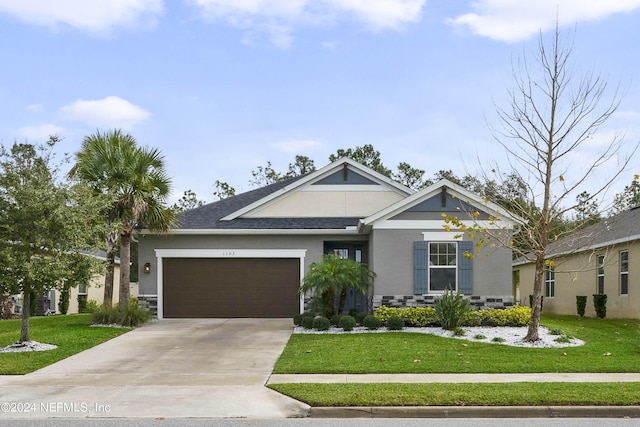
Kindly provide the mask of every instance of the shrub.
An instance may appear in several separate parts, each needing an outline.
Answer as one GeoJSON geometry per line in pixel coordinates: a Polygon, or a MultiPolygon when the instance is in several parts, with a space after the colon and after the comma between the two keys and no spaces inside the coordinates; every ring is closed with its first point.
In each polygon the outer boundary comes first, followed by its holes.
{"type": "Polygon", "coordinates": [[[308,301],[304,315],[305,314],[308,314],[314,317],[317,316],[324,316],[328,313],[331,312],[332,308],[330,304],[328,304],[326,300],[321,297],[315,296],[308,301]]]}
{"type": "Polygon", "coordinates": [[[60,294],[60,298],[58,304],[58,310],[61,314],[66,315],[68,311],[69,303],[69,288],[65,286],[61,291],[60,294]]]}
{"type": "Polygon", "coordinates": [[[404,317],[410,326],[421,327],[425,327],[430,325],[434,323],[437,319],[436,315],[436,311],[434,307],[426,306],[428,307],[409,307],[405,309],[404,313],[404,317]]]}
{"type": "Polygon", "coordinates": [[[513,326],[528,326],[530,322],[532,309],[530,307],[522,306],[516,306],[507,310],[509,312],[510,322],[513,326]]]}
{"type": "Polygon", "coordinates": [[[473,310],[468,313],[464,322],[464,325],[469,326],[475,327],[476,326],[480,326],[484,320],[488,317],[488,310],[473,310]]]}
{"type": "Polygon", "coordinates": [[[492,340],[492,342],[500,343],[505,342],[505,339],[501,337],[494,337],[492,340]]]}
{"type": "Polygon", "coordinates": [[[357,324],[362,325],[363,325],[364,320],[368,315],[368,314],[363,312],[359,312],[355,315],[357,316],[351,316],[355,318],[357,324]]]}
{"type": "Polygon", "coordinates": [[[381,306],[375,310],[374,315],[378,318],[384,323],[388,322],[388,318],[395,317],[403,318],[405,309],[401,308],[397,308],[384,306],[381,306]]]}
{"type": "Polygon", "coordinates": [[[549,330],[549,334],[552,335],[564,335],[564,331],[563,333],[562,329],[556,328],[552,328],[550,329],[549,330]]]}
{"type": "Polygon", "coordinates": [[[92,315],[92,323],[97,324],[105,324],[107,325],[116,323],[120,323],[121,313],[116,306],[111,306],[106,304],[102,304],[92,315]]]}
{"type": "Polygon", "coordinates": [[[8,319],[12,318],[13,314],[13,302],[11,296],[2,294],[0,294],[0,319],[8,319]]]}
{"type": "Polygon", "coordinates": [[[90,313],[94,313],[98,308],[97,302],[94,300],[88,300],[86,304],[86,312],[90,313]]]}
{"type": "Polygon", "coordinates": [[[529,307],[521,306],[517,306],[510,309],[498,309],[492,308],[488,310],[487,318],[492,326],[505,326],[509,325],[514,326],[525,326],[529,324],[531,314],[531,310],[529,307]]]}
{"type": "Polygon", "coordinates": [[[485,335],[481,334],[478,334],[474,336],[474,339],[479,340],[483,340],[487,338],[485,335]]]}
{"type": "Polygon", "coordinates": [[[336,314],[332,316],[330,320],[330,324],[334,326],[338,326],[339,322],[339,321],[342,316],[338,314],[336,314]]]}
{"type": "Polygon", "coordinates": [[[606,309],[607,295],[605,294],[594,294],[593,297],[594,301],[594,305],[597,317],[600,318],[605,318],[606,316],[606,309]]]}
{"type": "Polygon", "coordinates": [[[367,315],[363,320],[362,325],[366,327],[367,329],[372,330],[377,330],[381,325],[381,320],[376,317],[372,315],[367,315]]]}
{"type": "Polygon", "coordinates": [[[577,312],[580,317],[584,317],[586,309],[587,300],[587,296],[576,296],[576,300],[577,312]]]}
{"type": "Polygon", "coordinates": [[[131,298],[129,304],[123,312],[119,323],[123,326],[131,327],[135,327],[143,325],[151,320],[151,312],[145,308],[139,307],[137,298],[131,298]]]}
{"type": "Polygon", "coordinates": [[[454,337],[455,336],[463,336],[467,333],[460,327],[458,327],[453,330],[454,337]]]}
{"type": "Polygon", "coordinates": [[[305,314],[302,318],[301,326],[306,329],[311,329],[313,328],[314,316],[305,314]]]}
{"type": "Polygon", "coordinates": [[[319,316],[319,317],[314,318],[313,323],[313,329],[320,331],[325,331],[329,330],[330,326],[330,322],[328,318],[319,316]]]}
{"type": "Polygon", "coordinates": [[[340,318],[338,326],[344,330],[347,331],[352,331],[356,324],[354,317],[350,316],[346,315],[348,316],[343,316],[340,318]]]}
{"type": "Polygon", "coordinates": [[[392,316],[387,319],[386,324],[387,328],[390,330],[402,330],[404,327],[404,320],[401,318],[397,316],[392,316]]]}
{"type": "Polygon", "coordinates": [[[360,313],[358,309],[353,308],[348,311],[348,315],[353,317],[356,318],[358,317],[356,316],[360,313]]]}
{"type": "Polygon", "coordinates": [[[434,305],[436,316],[444,330],[454,330],[462,325],[467,316],[472,309],[468,300],[465,300],[463,296],[458,292],[454,293],[453,291],[446,291],[443,295],[437,298],[434,305]]]}
{"type": "Polygon", "coordinates": [[[572,338],[568,336],[564,335],[562,335],[555,339],[554,341],[560,343],[570,343],[572,340],[572,338]]]}
{"type": "Polygon", "coordinates": [[[295,326],[301,326],[302,322],[303,315],[301,314],[295,314],[293,317],[293,322],[295,326]]]}
{"type": "Polygon", "coordinates": [[[78,308],[78,312],[81,313],[86,313],[87,311],[87,294],[77,295],[78,308]]]}

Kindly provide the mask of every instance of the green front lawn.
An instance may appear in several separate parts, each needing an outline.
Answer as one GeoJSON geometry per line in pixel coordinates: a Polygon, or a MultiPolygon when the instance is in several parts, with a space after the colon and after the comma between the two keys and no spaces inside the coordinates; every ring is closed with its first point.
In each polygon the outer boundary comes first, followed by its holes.
{"type": "Polygon", "coordinates": [[[586,341],[584,346],[560,348],[525,348],[446,338],[416,333],[383,333],[327,335],[293,335],[273,370],[277,374],[314,373],[330,374],[335,373],[523,373],[546,372],[640,372],[640,320],[579,318],[574,316],[543,316],[542,323],[548,327],[562,329],[565,333],[586,341]]]}
{"type": "MultiPolygon", "coordinates": [[[[640,320],[601,319],[581,318],[573,316],[543,316],[542,323],[551,328],[559,328],[565,333],[586,341],[585,346],[550,349],[528,349],[413,333],[356,334],[335,335],[293,335],[276,365],[274,373],[518,373],[551,372],[640,372],[640,320]]],[[[523,383],[443,384],[428,383],[416,384],[386,383],[359,384],[270,384],[270,388],[314,406],[422,406],[477,405],[481,406],[560,405],[640,405],[640,383],[523,383]]]]}
{"type": "MultiPolygon", "coordinates": [[[[131,329],[104,327],[89,327],[91,314],[79,314],[42,317],[35,317],[30,320],[30,337],[32,341],[57,345],[58,349],[38,352],[6,353],[0,353],[0,375],[19,374],[29,373],[109,340],[130,330],[131,329]]],[[[21,320],[2,320],[0,324],[0,348],[16,343],[20,337],[21,320]]]]}
{"type": "Polygon", "coordinates": [[[312,406],[524,406],[565,406],[569,405],[590,406],[617,405],[640,405],[640,383],[523,383],[443,384],[439,383],[415,384],[388,383],[382,384],[276,384],[268,386],[281,393],[291,396],[312,406]]]}

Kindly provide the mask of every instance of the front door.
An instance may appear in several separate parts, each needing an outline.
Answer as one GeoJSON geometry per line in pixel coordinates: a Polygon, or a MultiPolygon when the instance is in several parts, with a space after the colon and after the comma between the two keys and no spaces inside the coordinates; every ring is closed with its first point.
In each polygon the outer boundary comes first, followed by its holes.
{"type": "MultiPolygon", "coordinates": [[[[324,250],[325,254],[333,253],[343,259],[350,259],[359,263],[366,262],[366,242],[344,243],[346,242],[325,242],[325,246],[324,250]]],[[[359,311],[367,311],[367,295],[363,295],[352,288],[348,288],[346,294],[346,301],[344,306],[343,313],[347,314],[350,310],[355,309],[359,311]]],[[[336,298],[340,298],[339,294],[336,298]]]]}

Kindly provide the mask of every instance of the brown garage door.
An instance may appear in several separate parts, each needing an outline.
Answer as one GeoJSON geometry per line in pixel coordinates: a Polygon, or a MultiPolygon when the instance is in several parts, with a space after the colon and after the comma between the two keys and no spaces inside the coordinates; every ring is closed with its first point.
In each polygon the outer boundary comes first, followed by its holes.
{"type": "Polygon", "coordinates": [[[163,316],[169,318],[253,317],[289,317],[299,312],[299,298],[296,294],[300,282],[299,259],[285,259],[203,258],[164,258],[163,263],[163,316]]]}

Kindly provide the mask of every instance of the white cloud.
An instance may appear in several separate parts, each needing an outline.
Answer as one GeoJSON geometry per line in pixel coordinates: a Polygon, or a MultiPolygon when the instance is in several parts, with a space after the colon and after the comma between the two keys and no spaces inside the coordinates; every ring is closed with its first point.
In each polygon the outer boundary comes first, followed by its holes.
{"type": "Polygon", "coordinates": [[[59,135],[64,132],[64,128],[51,124],[40,124],[42,125],[28,126],[22,127],[18,129],[18,133],[27,140],[30,141],[40,142],[48,139],[50,135],[59,135]]]}
{"type": "Polygon", "coordinates": [[[140,122],[145,120],[151,116],[149,112],[117,96],[110,96],[100,100],[84,100],[80,99],[61,108],[60,113],[64,119],[71,121],[79,121],[93,126],[122,128],[127,129],[140,122]]]}
{"type": "Polygon", "coordinates": [[[278,142],[271,144],[271,146],[283,152],[300,154],[302,152],[315,149],[322,146],[320,142],[312,140],[292,140],[288,141],[284,141],[278,142]]]}
{"type": "Polygon", "coordinates": [[[368,28],[376,31],[388,29],[397,29],[406,24],[419,21],[426,0],[186,0],[197,8],[204,19],[224,21],[230,25],[249,31],[249,36],[242,37],[244,41],[253,40],[254,31],[267,33],[272,43],[281,48],[288,48],[293,41],[294,29],[307,25],[315,26],[322,25],[329,25],[347,17],[361,22],[368,28]]]}
{"type": "Polygon", "coordinates": [[[353,14],[357,19],[362,21],[375,30],[388,29],[395,29],[400,27],[405,24],[419,21],[421,17],[421,12],[426,0],[326,0],[327,6],[339,12],[347,12],[353,14]]]}
{"type": "Polygon", "coordinates": [[[156,17],[162,13],[163,5],[162,0],[120,0],[98,1],[76,0],[0,0],[0,11],[19,17],[23,21],[34,24],[55,27],[64,24],[89,33],[98,34],[106,34],[114,27],[126,27],[135,28],[154,23],[156,17]]]}
{"type": "Polygon", "coordinates": [[[540,30],[544,31],[554,27],[557,18],[561,26],[574,24],[582,21],[590,21],[606,17],[612,14],[628,12],[640,8],[640,0],[618,0],[596,1],[572,0],[523,0],[516,1],[510,0],[477,0],[471,4],[473,11],[448,20],[453,25],[469,29],[473,34],[488,37],[495,40],[513,42],[525,40],[537,34],[540,30]]]}

